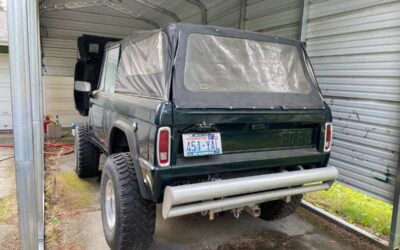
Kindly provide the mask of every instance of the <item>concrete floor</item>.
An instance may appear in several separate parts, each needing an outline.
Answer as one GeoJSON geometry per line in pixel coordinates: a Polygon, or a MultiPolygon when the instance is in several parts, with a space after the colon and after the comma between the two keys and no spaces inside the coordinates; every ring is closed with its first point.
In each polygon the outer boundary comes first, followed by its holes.
{"type": "MultiPolygon", "coordinates": [[[[328,250],[333,249],[379,249],[377,246],[327,221],[303,208],[299,209],[295,214],[280,220],[268,222],[243,214],[238,220],[228,213],[224,216],[216,216],[213,221],[209,221],[207,217],[203,217],[199,214],[163,220],[160,213],[160,206],[157,206],[157,216],[156,231],[151,249],[258,249],[321,249],[328,250]]],[[[99,178],[84,180],[78,179],[74,173],[74,154],[62,156],[46,156],[46,249],[82,249],[95,250],[108,249],[103,235],[99,202],[99,178]]],[[[12,186],[16,184],[12,176],[4,177],[0,162],[0,181],[2,185],[0,194],[13,192],[12,186]]],[[[16,230],[15,223],[11,229],[4,228],[0,221],[0,242],[11,239],[12,234],[6,230],[16,230]]],[[[12,153],[11,149],[0,148],[0,159],[4,156],[12,153]]],[[[63,138],[62,142],[70,144],[73,140],[71,136],[63,138]]],[[[4,138],[4,134],[0,134],[0,139],[4,138]]]]}

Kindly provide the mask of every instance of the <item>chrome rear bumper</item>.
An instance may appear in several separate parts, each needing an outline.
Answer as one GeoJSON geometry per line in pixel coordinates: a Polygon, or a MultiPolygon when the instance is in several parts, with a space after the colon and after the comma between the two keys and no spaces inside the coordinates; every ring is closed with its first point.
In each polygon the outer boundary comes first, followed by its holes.
{"type": "Polygon", "coordinates": [[[319,190],[328,189],[338,175],[338,170],[334,167],[320,168],[262,175],[199,183],[176,186],[167,186],[164,191],[164,197],[162,209],[163,219],[184,215],[212,210],[216,212],[262,203],[271,200],[275,200],[290,196],[319,190]]]}

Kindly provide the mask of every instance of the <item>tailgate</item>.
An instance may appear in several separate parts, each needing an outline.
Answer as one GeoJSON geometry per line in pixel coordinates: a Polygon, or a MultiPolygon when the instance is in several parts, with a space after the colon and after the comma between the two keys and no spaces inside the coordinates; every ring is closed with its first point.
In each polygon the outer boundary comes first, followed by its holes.
{"type": "Polygon", "coordinates": [[[174,113],[174,150],[179,158],[183,156],[183,144],[182,135],[194,133],[209,133],[216,132],[221,134],[222,154],[231,154],[245,152],[257,152],[261,151],[300,148],[318,148],[320,136],[321,126],[326,120],[326,115],[321,110],[315,111],[235,111],[229,110],[225,111],[185,110],[176,110],[174,113]]]}
{"type": "MultiPolygon", "coordinates": [[[[282,124],[282,128],[259,128],[255,129],[250,126],[243,125],[243,130],[234,130],[226,129],[221,131],[223,152],[230,152],[253,151],[257,150],[284,149],[300,147],[312,147],[316,145],[315,137],[313,137],[314,132],[318,126],[313,126],[301,128],[285,128],[282,124]]],[[[261,127],[258,123],[256,126],[261,127]]]]}

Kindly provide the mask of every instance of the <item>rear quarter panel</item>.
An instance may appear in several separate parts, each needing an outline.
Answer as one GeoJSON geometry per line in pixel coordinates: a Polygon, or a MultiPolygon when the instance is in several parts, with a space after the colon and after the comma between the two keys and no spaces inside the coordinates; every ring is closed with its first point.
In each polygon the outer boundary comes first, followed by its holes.
{"type": "Polygon", "coordinates": [[[162,102],[161,100],[145,98],[121,94],[116,93],[116,94],[111,95],[109,105],[110,110],[107,127],[108,135],[108,141],[110,138],[110,134],[113,127],[113,123],[117,121],[123,121],[131,126],[136,123],[136,131],[132,127],[133,134],[135,137],[135,142],[138,149],[138,156],[148,161],[152,159],[149,159],[149,133],[156,128],[155,121],[156,113],[158,108],[162,102]]]}

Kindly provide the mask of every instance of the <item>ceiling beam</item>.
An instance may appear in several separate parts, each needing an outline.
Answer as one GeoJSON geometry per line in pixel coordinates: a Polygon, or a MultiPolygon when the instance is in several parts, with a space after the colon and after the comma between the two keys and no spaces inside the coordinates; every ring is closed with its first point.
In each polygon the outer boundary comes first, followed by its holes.
{"type": "Polygon", "coordinates": [[[202,15],[202,24],[207,24],[207,10],[204,4],[199,0],[185,0],[188,2],[200,8],[202,15]]]}
{"type": "Polygon", "coordinates": [[[174,13],[157,5],[147,1],[148,0],[133,0],[133,1],[145,6],[156,11],[168,16],[175,20],[175,22],[179,22],[181,21],[179,17],[174,13]]]}
{"type": "Polygon", "coordinates": [[[309,0],[303,0],[302,13],[302,19],[300,23],[300,35],[299,40],[303,42],[307,41],[306,40],[306,35],[308,22],[309,14],[309,0]]]}
{"type": "Polygon", "coordinates": [[[239,28],[241,29],[245,29],[246,23],[246,16],[247,4],[247,0],[241,0],[240,7],[240,11],[239,28]]]}
{"type": "Polygon", "coordinates": [[[108,7],[125,14],[129,15],[134,19],[142,21],[151,25],[156,29],[160,28],[160,25],[156,22],[152,20],[135,13],[131,10],[123,7],[118,4],[113,3],[108,1],[99,2],[97,1],[87,2],[79,4],[75,2],[76,3],[69,3],[71,4],[66,3],[62,5],[46,5],[46,1],[42,1],[40,4],[40,14],[41,14],[48,11],[65,10],[69,10],[83,8],[102,6],[108,7]]]}
{"type": "Polygon", "coordinates": [[[124,8],[116,4],[115,4],[107,2],[104,4],[109,7],[123,13],[131,16],[135,19],[140,20],[149,24],[158,29],[160,28],[160,25],[156,22],[141,15],[134,13],[132,10],[124,8]]]}

